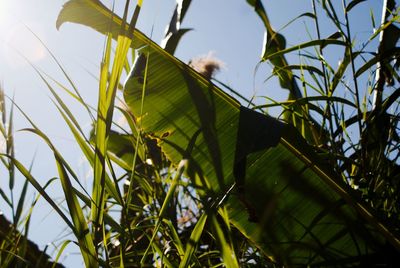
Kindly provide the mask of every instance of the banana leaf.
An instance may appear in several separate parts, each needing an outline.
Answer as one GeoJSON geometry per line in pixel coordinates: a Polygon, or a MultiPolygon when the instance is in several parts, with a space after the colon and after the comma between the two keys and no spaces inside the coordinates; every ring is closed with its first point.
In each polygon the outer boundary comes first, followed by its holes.
{"type": "MultiPolygon", "coordinates": [[[[185,157],[189,163],[187,175],[201,197],[206,209],[216,209],[222,205],[227,207],[231,223],[269,258],[282,265],[359,265],[363,260],[381,252],[380,248],[388,241],[396,248],[400,249],[399,239],[350,188],[346,186],[341,177],[333,172],[293,127],[270,117],[243,107],[234,99],[189,67],[163,50],[135,29],[133,45],[141,53],[125,84],[124,97],[143,131],[157,140],[164,153],[176,165],[185,157]],[[186,148],[195,140],[193,150],[188,155],[186,148]]],[[[72,0],[66,3],[59,17],[58,26],[67,21],[84,24],[104,33],[108,31],[110,24],[117,24],[120,20],[97,1],[72,0]]]]}
{"type": "Polygon", "coordinates": [[[188,158],[190,165],[188,175],[197,191],[203,198],[206,207],[213,209],[222,203],[227,206],[233,224],[268,256],[276,262],[287,265],[326,264],[353,264],[356,256],[358,261],[367,255],[378,252],[385,241],[385,236],[398,246],[399,242],[388,229],[377,220],[370,211],[330,168],[325,166],[322,159],[317,156],[293,127],[243,107],[235,100],[184,64],[168,55],[148,47],[141,51],[141,58],[146,58],[147,67],[137,63],[125,85],[124,98],[143,129],[155,138],[165,154],[173,163],[178,163],[183,158],[188,158]],[[196,139],[195,147],[190,155],[186,155],[186,148],[192,139],[196,139]],[[144,93],[144,104],[140,103],[144,93]]]}

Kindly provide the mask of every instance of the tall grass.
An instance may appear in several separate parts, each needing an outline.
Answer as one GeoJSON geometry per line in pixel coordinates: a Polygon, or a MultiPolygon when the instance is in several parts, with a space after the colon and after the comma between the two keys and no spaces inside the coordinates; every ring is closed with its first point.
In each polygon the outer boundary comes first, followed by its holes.
{"type": "MultiPolygon", "coordinates": [[[[2,115],[0,131],[5,141],[5,149],[0,158],[8,173],[10,196],[0,188],[0,195],[12,212],[11,225],[1,226],[0,265],[5,266],[17,265],[32,267],[41,263],[37,256],[32,259],[29,252],[33,247],[27,239],[31,212],[37,201],[31,204],[25,216],[23,212],[28,185],[34,186],[40,197],[45,199],[70,229],[86,267],[198,267],[241,267],[280,266],[272,256],[266,256],[253,241],[231,225],[230,217],[222,201],[216,207],[202,200],[185,174],[187,159],[183,158],[179,166],[174,166],[164,155],[151,133],[144,133],[141,124],[142,111],[136,118],[126,106],[117,107],[115,102],[121,98],[118,89],[131,67],[133,59],[142,69],[142,87],[141,112],[146,98],[148,57],[145,47],[140,48],[140,57],[132,46],[135,41],[133,33],[140,11],[142,1],[138,1],[131,19],[127,19],[131,3],[127,0],[118,34],[107,33],[100,70],[97,107],[93,108],[84,101],[62,65],[55,59],[70,85],[65,87],[34,67],[53,97],[54,103],[93,172],[91,192],[81,184],[81,179],[45,133],[13,101],[7,117],[4,93],[0,90],[0,108],[2,115]],[[13,141],[13,112],[15,106],[28,121],[31,127],[25,129],[44,141],[53,153],[58,173],[57,180],[48,183],[60,182],[68,210],[64,212],[46,191],[47,185],[42,186],[26,167],[15,157],[13,141]],[[83,106],[93,120],[93,129],[90,134],[83,131],[72,111],[60,96],[59,89],[66,92],[83,106]],[[19,196],[14,191],[16,171],[26,178],[19,196]],[[126,126],[119,125],[115,119],[116,112],[125,118],[126,126]],[[15,231],[18,226],[23,226],[22,232],[15,231]]],[[[284,35],[274,30],[261,1],[248,1],[264,23],[268,35],[261,63],[270,63],[283,88],[289,91],[288,101],[278,102],[267,96],[267,104],[257,106],[231,88],[226,88],[236,94],[253,109],[266,113],[270,107],[281,107],[283,120],[295,126],[315,151],[329,163],[345,182],[362,193],[364,200],[380,212],[387,223],[399,221],[398,194],[399,190],[398,103],[398,73],[392,57],[398,57],[398,48],[387,40],[395,33],[396,44],[399,35],[394,25],[398,20],[398,9],[388,6],[384,7],[382,25],[366,40],[356,40],[350,21],[351,12],[364,1],[342,1],[341,8],[337,2],[312,0],[309,13],[303,15],[313,22],[315,37],[304,43],[286,48],[284,35]],[[338,67],[330,63],[325,51],[333,46],[343,54],[338,67]],[[298,57],[300,64],[290,64],[286,57],[294,54],[298,57]],[[328,23],[337,31],[327,36],[324,30],[328,23]]],[[[166,51],[173,54],[180,39],[187,30],[174,27],[182,22],[191,1],[183,1],[177,6],[164,42],[166,51]]],[[[62,242],[56,258],[56,262],[72,241],[62,242]]],[[[44,254],[44,265],[59,265],[50,261],[44,254]]],[[[186,152],[189,156],[193,144],[189,143],[186,152]]],[[[222,82],[218,83],[223,87],[228,87],[222,82]]]]}

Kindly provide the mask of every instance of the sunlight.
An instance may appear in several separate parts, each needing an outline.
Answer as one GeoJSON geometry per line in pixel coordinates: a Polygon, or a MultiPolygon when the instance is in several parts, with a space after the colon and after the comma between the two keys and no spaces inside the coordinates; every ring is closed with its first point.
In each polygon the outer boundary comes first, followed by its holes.
{"type": "Polygon", "coordinates": [[[0,0],[0,27],[2,26],[3,22],[7,20],[8,14],[9,13],[10,1],[4,0],[0,0]]]}
{"type": "Polygon", "coordinates": [[[0,0],[0,38],[2,59],[3,57],[6,61],[8,66],[15,68],[21,67],[29,64],[17,54],[20,54],[31,62],[38,62],[46,57],[45,49],[29,30],[26,25],[27,25],[39,36],[43,39],[44,33],[39,29],[43,28],[40,25],[34,22],[28,22],[19,18],[18,14],[14,14],[13,10],[19,4],[15,1],[5,0],[0,0]]]}
{"type": "MultiPolygon", "coordinates": [[[[37,62],[45,58],[46,54],[45,49],[40,42],[29,30],[25,25],[19,23],[9,29],[5,35],[5,43],[3,47],[3,52],[6,59],[9,65],[13,67],[20,67],[28,64],[24,59],[16,60],[16,54],[20,54],[28,60],[33,63],[37,62]]],[[[43,33],[38,32],[39,27],[36,25],[34,32],[39,36],[44,36],[43,33]]]]}

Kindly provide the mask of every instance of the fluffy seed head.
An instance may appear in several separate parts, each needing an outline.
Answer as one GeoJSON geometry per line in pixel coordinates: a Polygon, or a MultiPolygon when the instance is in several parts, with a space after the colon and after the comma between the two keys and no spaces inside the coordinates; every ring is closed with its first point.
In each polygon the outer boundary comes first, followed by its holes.
{"type": "Polygon", "coordinates": [[[210,52],[206,55],[204,55],[196,57],[189,61],[189,66],[190,66],[205,77],[205,78],[210,79],[215,75],[215,73],[225,67],[224,63],[218,59],[214,57],[213,52],[210,52]]]}

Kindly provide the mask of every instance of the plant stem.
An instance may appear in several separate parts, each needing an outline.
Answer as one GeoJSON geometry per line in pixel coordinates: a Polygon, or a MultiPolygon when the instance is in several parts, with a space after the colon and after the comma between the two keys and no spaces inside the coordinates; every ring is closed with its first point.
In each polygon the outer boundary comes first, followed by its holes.
{"type": "MultiPolygon", "coordinates": [[[[382,94],[385,81],[385,79],[381,66],[381,61],[378,61],[376,67],[376,75],[375,79],[376,83],[374,88],[373,101],[373,109],[378,111],[381,107],[382,101],[382,94]]],[[[387,8],[387,4],[388,2],[389,1],[385,0],[383,1],[382,10],[381,25],[383,25],[386,21],[386,19],[388,15],[387,8]]],[[[380,32],[378,53],[380,52],[383,40],[384,30],[380,32]]]]}
{"type": "MultiPolygon", "coordinates": [[[[360,102],[359,98],[360,98],[359,92],[358,83],[356,75],[355,64],[353,56],[353,51],[352,47],[351,34],[349,22],[348,13],[346,9],[347,3],[346,5],[346,0],[342,0],[343,7],[345,16],[345,20],[347,35],[345,35],[347,44],[349,48],[350,52],[349,56],[350,58],[352,74],[355,92],[355,98],[357,110],[358,119],[357,122],[360,138],[360,143],[361,145],[362,135],[362,123],[361,121],[363,117],[360,108],[360,102]]],[[[363,150],[361,150],[361,164],[362,168],[364,166],[364,162],[365,156],[363,152],[363,150]]]]}
{"type": "MultiPolygon", "coordinates": [[[[328,98],[326,108],[324,112],[324,116],[326,116],[327,115],[329,123],[330,139],[332,139],[334,131],[333,130],[332,114],[330,109],[331,107],[331,102],[328,98]]],[[[318,40],[322,39],[321,38],[321,37],[318,18],[316,9],[315,0],[312,0],[312,5],[313,11],[315,18],[315,24],[317,35],[318,40]]],[[[327,74],[325,66],[322,60],[321,62],[320,60],[322,69],[324,76],[323,76],[325,91],[327,96],[330,97],[330,95],[327,78],[327,74]]],[[[321,128],[320,135],[322,134],[322,131],[324,127],[325,121],[326,120],[323,120],[321,128]]],[[[321,45],[320,48],[319,52],[322,57],[323,53],[321,45]]]]}

